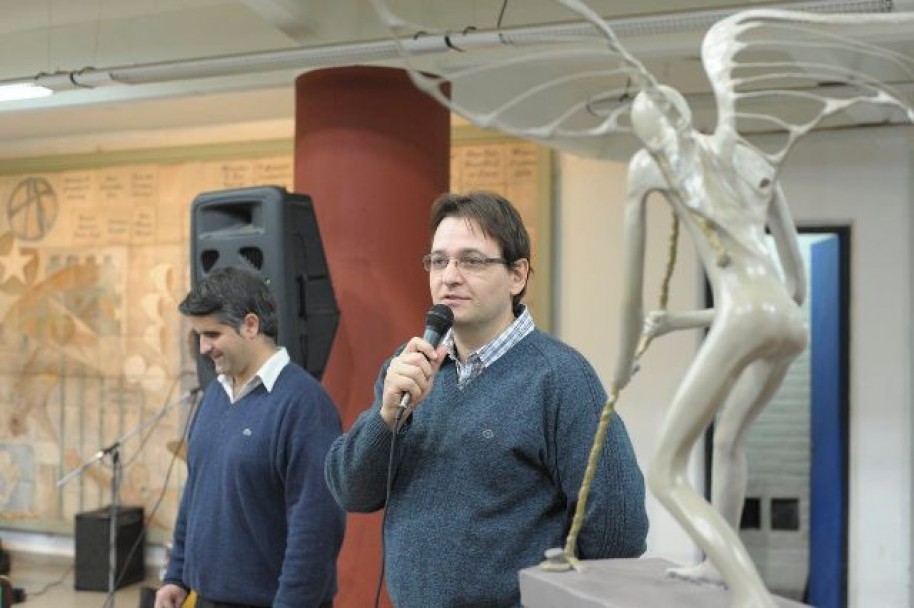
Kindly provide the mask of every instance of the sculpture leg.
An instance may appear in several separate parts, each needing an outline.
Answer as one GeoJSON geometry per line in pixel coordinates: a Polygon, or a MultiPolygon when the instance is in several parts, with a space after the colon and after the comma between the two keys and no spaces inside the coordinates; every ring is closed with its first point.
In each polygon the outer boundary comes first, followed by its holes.
{"type": "MultiPolygon", "coordinates": [[[[715,327],[710,332],[675,397],[661,433],[659,449],[649,470],[648,479],[652,491],[718,568],[731,592],[733,606],[740,608],[774,608],[775,604],[760,578],[752,561],[736,533],[725,519],[697,492],[687,483],[686,470],[690,449],[734,387],[747,361],[752,359],[751,335],[741,332],[743,339],[735,339],[729,332],[734,328],[715,327]]],[[[761,350],[764,346],[756,343],[755,350],[761,350]]]]}
{"type": "Polygon", "coordinates": [[[712,503],[734,529],[738,528],[744,504],[747,482],[747,462],[745,448],[745,440],[748,429],[779,388],[794,357],[790,358],[758,361],[749,366],[718,418],[715,430],[712,475],[712,503]]]}
{"type": "MultiPolygon", "coordinates": [[[[786,360],[781,358],[758,360],[749,365],[739,377],[715,424],[711,486],[711,501],[714,508],[733,530],[738,530],[747,488],[747,463],[745,451],[745,438],[749,428],[779,387],[793,357],[786,360]]],[[[672,569],[668,572],[674,577],[701,583],[724,585],[723,577],[707,556],[700,564],[672,569]]]]}

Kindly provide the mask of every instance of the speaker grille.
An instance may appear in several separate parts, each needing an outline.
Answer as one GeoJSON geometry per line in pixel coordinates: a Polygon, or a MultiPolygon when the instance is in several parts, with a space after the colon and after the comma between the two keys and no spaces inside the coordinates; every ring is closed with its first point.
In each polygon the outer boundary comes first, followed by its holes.
{"type": "Polygon", "coordinates": [[[204,273],[207,273],[213,269],[218,261],[219,257],[219,252],[215,250],[205,250],[200,255],[200,263],[203,269],[204,273]]]}
{"type": "Polygon", "coordinates": [[[243,247],[239,252],[240,257],[245,260],[255,269],[259,271],[263,269],[264,257],[263,252],[260,248],[254,247],[243,247]]]}

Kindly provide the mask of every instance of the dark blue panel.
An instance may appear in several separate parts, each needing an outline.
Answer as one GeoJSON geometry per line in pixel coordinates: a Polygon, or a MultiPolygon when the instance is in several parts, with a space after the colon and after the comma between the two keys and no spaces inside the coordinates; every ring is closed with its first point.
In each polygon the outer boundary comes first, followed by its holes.
{"type": "Polygon", "coordinates": [[[839,236],[831,236],[811,246],[811,305],[810,314],[811,352],[811,434],[812,450],[810,500],[810,575],[807,602],[818,608],[843,608],[846,603],[846,448],[845,444],[846,428],[844,381],[847,372],[844,368],[846,340],[842,335],[845,303],[841,293],[841,254],[839,236]]]}

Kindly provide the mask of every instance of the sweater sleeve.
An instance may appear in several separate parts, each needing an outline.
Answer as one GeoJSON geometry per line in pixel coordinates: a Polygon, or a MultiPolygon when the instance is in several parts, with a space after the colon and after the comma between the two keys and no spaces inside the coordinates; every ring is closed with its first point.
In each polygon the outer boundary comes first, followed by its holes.
{"type": "Polygon", "coordinates": [[[338,413],[327,395],[315,382],[310,389],[292,398],[307,401],[307,407],[291,408],[294,413],[284,425],[283,433],[285,454],[280,454],[278,461],[285,481],[286,515],[288,526],[287,542],[277,594],[272,605],[276,608],[298,608],[315,607],[331,599],[336,590],[336,562],[344,534],[345,515],[334,500],[324,482],[323,463],[331,442],[340,435],[341,429],[338,413]]]}
{"type": "MultiPolygon", "coordinates": [[[[583,559],[638,557],[645,551],[648,522],[645,506],[645,491],[644,480],[623,421],[618,414],[613,413],[587,501],[584,523],[577,539],[577,555],[583,559]]],[[[601,412],[606,401],[606,395],[594,370],[582,357],[559,376],[555,390],[555,436],[553,441],[558,480],[567,499],[567,528],[571,525],[601,412]]]]}
{"type": "MultiPolygon", "coordinates": [[[[327,484],[337,501],[345,510],[368,513],[383,508],[386,496],[386,482],[391,436],[390,430],[379,413],[385,376],[390,359],[382,367],[374,387],[374,400],[371,406],[358,417],[349,431],[341,436],[331,445],[325,464],[325,476],[327,484]]],[[[405,425],[400,435],[405,433],[409,426],[405,425]]]]}
{"type": "Polygon", "coordinates": [[[172,546],[165,573],[163,579],[163,583],[168,584],[173,584],[187,588],[188,586],[183,579],[184,557],[184,540],[186,532],[186,504],[189,496],[188,483],[184,490],[180,501],[178,514],[174,528],[172,540],[172,546]]]}
{"type": "MultiPolygon", "coordinates": [[[[188,473],[179,503],[179,507],[172,538],[172,546],[163,581],[166,584],[174,584],[185,588],[189,588],[188,582],[184,580],[185,542],[187,527],[187,520],[189,503],[193,493],[194,478],[190,469],[190,462],[188,458],[188,473]]],[[[196,412],[200,412],[207,402],[207,393],[204,393],[203,400],[198,404],[196,412]]],[[[194,427],[191,426],[187,440],[188,444],[192,439],[194,427]]]]}

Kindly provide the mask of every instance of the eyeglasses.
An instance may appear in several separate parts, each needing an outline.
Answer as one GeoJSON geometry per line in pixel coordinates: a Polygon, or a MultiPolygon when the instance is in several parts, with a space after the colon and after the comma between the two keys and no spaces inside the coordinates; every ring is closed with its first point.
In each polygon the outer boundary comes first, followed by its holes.
{"type": "Polygon", "coordinates": [[[508,265],[510,265],[506,259],[502,258],[494,258],[486,257],[480,254],[466,253],[455,257],[451,257],[441,254],[427,254],[422,258],[423,266],[427,272],[440,272],[444,271],[452,260],[453,260],[457,269],[467,273],[479,273],[485,270],[489,265],[498,263],[508,265]]]}

